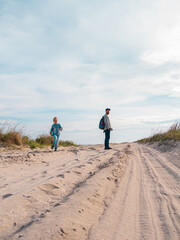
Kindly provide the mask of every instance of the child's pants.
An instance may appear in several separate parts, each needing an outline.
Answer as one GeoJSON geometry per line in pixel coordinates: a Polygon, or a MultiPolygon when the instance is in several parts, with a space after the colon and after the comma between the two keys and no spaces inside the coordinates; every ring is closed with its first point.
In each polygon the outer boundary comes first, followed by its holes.
{"type": "Polygon", "coordinates": [[[60,135],[53,135],[54,139],[53,144],[51,145],[55,146],[55,150],[57,150],[58,146],[59,140],[60,135]]]}

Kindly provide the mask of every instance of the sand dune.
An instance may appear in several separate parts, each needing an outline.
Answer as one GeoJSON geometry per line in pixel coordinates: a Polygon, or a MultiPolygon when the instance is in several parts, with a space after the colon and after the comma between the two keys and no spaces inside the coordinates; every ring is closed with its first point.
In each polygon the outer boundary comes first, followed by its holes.
{"type": "Polygon", "coordinates": [[[40,239],[47,240],[53,239],[80,240],[134,240],[139,239],[156,240],[176,240],[180,239],[180,158],[176,151],[171,153],[159,151],[152,147],[134,143],[132,144],[114,144],[112,150],[105,152],[102,145],[61,148],[58,152],[53,152],[49,149],[29,151],[29,150],[5,152],[0,152],[0,239],[5,240],[13,239],[36,240],[40,239]]]}

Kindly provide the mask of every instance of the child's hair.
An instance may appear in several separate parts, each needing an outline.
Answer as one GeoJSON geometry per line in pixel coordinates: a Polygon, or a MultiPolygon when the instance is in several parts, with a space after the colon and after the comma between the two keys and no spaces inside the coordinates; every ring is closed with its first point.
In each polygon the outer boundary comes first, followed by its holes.
{"type": "Polygon", "coordinates": [[[53,119],[53,123],[54,122],[57,117],[54,117],[53,119]]]}

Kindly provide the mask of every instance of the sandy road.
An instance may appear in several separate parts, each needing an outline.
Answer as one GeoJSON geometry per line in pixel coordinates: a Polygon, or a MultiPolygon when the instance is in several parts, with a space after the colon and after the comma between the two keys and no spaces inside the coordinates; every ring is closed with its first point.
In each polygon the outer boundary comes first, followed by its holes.
{"type": "Polygon", "coordinates": [[[76,148],[65,148],[54,154],[50,150],[29,153],[24,153],[20,158],[11,156],[10,158],[4,155],[5,162],[1,161],[0,176],[0,239],[5,240],[13,239],[36,240],[40,239],[47,240],[53,239],[80,240],[134,240],[139,239],[156,240],[176,240],[180,239],[180,157],[176,154],[163,154],[156,150],[147,146],[133,143],[134,144],[114,144],[112,151],[104,151],[102,146],[83,146],[76,148]],[[10,159],[16,159],[9,164],[8,164],[10,159]]]}

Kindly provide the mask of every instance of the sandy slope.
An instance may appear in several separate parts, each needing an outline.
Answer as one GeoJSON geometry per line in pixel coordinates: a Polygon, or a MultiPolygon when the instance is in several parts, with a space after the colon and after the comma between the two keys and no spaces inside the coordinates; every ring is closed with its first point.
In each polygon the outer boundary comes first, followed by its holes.
{"type": "Polygon", "coordinates": [[[174,152],[172,153],[162,153],[148,146],[135,144],[114,144],[112,150],[108,151],[104,151],[102,146],[85,146],[64,148],[57,152],[51,152],[49,149],[29,152],[25,151],[21,152],[1,153],[0,162],[0,239],[48,240],[52,239],[81,240],[89,239],[90,240],[134,240],[138,239],[159,240],[180,239],[180,156],[174,152]]]}

